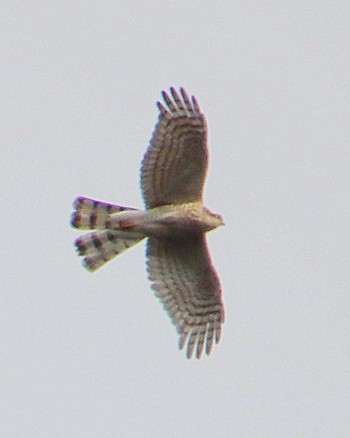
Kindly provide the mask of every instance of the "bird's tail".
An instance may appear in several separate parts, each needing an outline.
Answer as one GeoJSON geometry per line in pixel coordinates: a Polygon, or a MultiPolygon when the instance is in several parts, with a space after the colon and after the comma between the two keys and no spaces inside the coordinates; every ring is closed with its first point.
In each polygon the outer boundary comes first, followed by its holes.
{"type": "Polygon", "coordinates": [[[79,255],[84,257],[83,264],[89,271],[94,271],[119,254],[144,239],[145,236],[129,229],[115,229],[111,228],[111,215],[115,216],[120,212],[137,209],[102,202],[83,197],[78,197],[74,203],[74,211],[72,215],[71,222],[72,227],[79,229],[90,230],[98,230],[82,236],[78,238],[75,242],[76,247],[79,255]]]}

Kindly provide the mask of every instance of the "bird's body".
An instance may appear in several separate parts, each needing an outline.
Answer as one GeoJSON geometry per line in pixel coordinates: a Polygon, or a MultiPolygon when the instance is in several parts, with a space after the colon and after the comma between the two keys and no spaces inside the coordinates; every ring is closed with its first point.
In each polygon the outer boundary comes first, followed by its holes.
{"type": "Polygon", "coordinates": [[[147,252],[149,277],[153,284],[153,288],[176,326],[180,336],[179,344],[181,349],[187,341],[187,356],[191,357],[196,347],[196,358],[200,358],[205,344],[207,355],[211,350],[213,341],[219,341],[224,315],[219,279],[211,263],[205,239],[205,233],[223,224],[222,217],[211,212],[203,206],[202,191],[206,175],[207,165],[206,125],[205,120],[194,97],[190,100],[184,90],[180,89],[181,96],[171,87],[172,100],[164,91],[163,96],[167,109],[159,101],[160,118],[142,163],[141,174],[141,184],[147,210],[140,210],[97,201],[83,197],[78,197],[74,204],[75,210],[72,217],[72,226],[78,229],[96,230],[77,239],[76,244],[79,254],[84,257],[85,266],[93,272],[115,256],[148,237],[147,252]]]}
{"type": "Polygon", "coordinates": [[[128,228],[141,233],[148,237],[169,238],[184,238],[191,233],[203,233],[211,230],[222,224],[221,218],[216,215],[211,214],[208,210],[204,208],[200,202],[171,205],[166,205],[143,211],[125,211],[111,216],[111,226],[123,228],[128,228]]]}

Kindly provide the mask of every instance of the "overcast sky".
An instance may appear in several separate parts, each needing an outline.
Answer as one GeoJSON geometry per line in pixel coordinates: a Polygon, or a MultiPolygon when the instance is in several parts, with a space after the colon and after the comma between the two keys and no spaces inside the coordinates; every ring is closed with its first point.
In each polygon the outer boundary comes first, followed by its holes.
{"type": "Polygon", "coordinates": [[[1,214],[0,375],[0,435],[4,437],[247,437],[346,438],[350,432],[349,264],[350,118],[350,2],[346,0],[240,1],[11,1],[1,4],[1,153],[0,192],[3,209],[1,214]],[[92,275],[83,269],[72,244],[80,233],[69,226],[72,202],[77,195],[143,208],[139,187],[139,167],[157,118],[156,101],[168,86],[183,86],[197,98],[209,124],[210,162],[205,199],[208,208],[223,215],[227,225],[209,234],[210,251],[222,282],[226,315],[222,339],[210,357],[189,361],[177,348],[177,333],[148,285],[143,242],[92,275]]]}

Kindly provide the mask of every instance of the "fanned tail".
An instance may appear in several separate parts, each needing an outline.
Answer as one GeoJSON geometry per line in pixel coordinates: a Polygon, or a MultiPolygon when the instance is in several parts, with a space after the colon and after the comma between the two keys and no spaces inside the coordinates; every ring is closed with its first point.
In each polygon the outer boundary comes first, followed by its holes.
{"type": "Polygon", "coordinates": [[[128,229],[122,230],[111,229],[111,215],[124,211],[137,209],[102,202],[83,197],[80,197],[75,200],[74,205],[75,210],[72,215],[71,224],[74,228],[89,230],[98,230],[79,237],[75,242],[78,254],[84,257],[83,264],[89,271],[95,271],[116,256],[144,239],[144,235],[128,229]]]}
{"type": "Polygon", "coordinates": [[[138,210],[134,208],[121,206],[99,201],[84,197],[78,197],[74,202],[73,206],[75,210],[72,215],[71,222],[72,227],[80,229],[91,230],[100,229],[105,230],[110,228],[110,214],[126,211],[133,211],[138,210]]]}
{"type": "Polygon", "coordinates": [[[75,242],[76,247],[79,255],[84,257],[83,264],[89,271],[95,271],[117,255],[123,252],[132,246],[143,240],[145,236],[141,235],[138,233],[130,231],[111,231],[100,231],[89,233],[78,238],[75,242]]]}

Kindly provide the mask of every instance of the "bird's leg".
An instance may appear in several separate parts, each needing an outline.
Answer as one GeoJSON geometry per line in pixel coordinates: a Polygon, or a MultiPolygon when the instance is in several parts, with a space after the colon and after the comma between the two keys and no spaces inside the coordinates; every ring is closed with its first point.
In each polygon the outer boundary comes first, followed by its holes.
{"type": "Polygon", "coordinates": [[[135,229],[140,223],[144,217],[145,212],[137,210],[132,211],[125,211],[118,213],[112,214],[110,217],[110,225],[111,229],[121,229],[125,230],[130,229],[135,229]]]}

